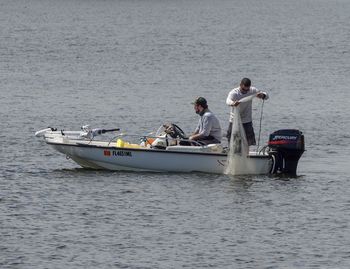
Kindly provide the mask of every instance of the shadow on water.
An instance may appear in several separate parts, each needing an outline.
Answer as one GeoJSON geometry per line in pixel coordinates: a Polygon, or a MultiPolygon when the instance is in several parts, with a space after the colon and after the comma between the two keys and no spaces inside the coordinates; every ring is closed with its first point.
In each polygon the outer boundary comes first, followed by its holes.
{"type": "Polygon", "coordinates": [[[192,177],[196,178],[209,179],[216,179],[224,177],[220,174],[212,174],[197,172],[189,172],[191,173],[183,172],[168,172],[146,171],[117,171],[100,169],[96,169],[79,167],[73,168],[64,168],[60,169],[48,170],[37,172],[34,174],[53,174],[60,175],[58,174],[71,175],[119,175],[140,176],[155,175],[160,177],[167,176],[192,177]]]}
{"type": "Polygon", "coordinates": [[[144,171],[119,171],[103,170],[86,168],[78,167],[73,168],[67,168],[48,170],[44,170],[33,172],[28,172],[29,174],[34,175],[46,175],[63,177],[96,176],[111,176],[136,177],[144,177],[144,176],[164,178],[164,177],[188,179],[190,178],[196,180],[227,181],[228,178],[232,182],[236,183],[243,182],[247,184],[258,182],[269,181],[273,180],[288,181],[300,179],[306,176],[304,175],[294,175],[296,176],[282,174],[270,175],[236,175],[236,176],[220,174],[213,174],[197,172],[186,173],[182,172],[166,172],[144,171]]]}
{"type": "Polygon", "coordinates": [[[281,185],[278,183],[286,182],[284,183],[290,182],[292,183],[300,181],[300,180],[305,178],[305,175],[298,175],[294,176],[282,174],[274,175],[268,174],[270,175],[237,175],[235,176],[231,175],[227,175],[224,177],[229,178],[229,185],[231,189],[235,191],[239,190],[242,191],[246,190],[245,191],[249,190],[253,186],[257,185],[261,186],[262,185],[281,185]]]}
{"type": "Polygon", "coordinates": [[[271,175],[268,175],[269,178],[274,180],[287,181],[292,181],[297,179],[301,179],[306,176],[304,175],[298,175],[282,174],[275,174],[271,175]]]}

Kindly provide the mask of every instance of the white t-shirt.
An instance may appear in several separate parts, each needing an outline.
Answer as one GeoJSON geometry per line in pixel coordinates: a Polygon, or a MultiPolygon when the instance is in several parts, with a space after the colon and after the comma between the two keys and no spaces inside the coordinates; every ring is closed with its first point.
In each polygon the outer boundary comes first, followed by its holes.
{"type": "MultiPolygon", "coordinates": [[[[230,91],[227,98],[226,103],[226,104],[230,106],[236,101],[238,101],[245,97],[249,96],[254,95],[261,92],[265,94],[266,95],[265,100],[269,97],[267,93],[265,92],[260,91],[256,88],[251,86],[248,92],[243,94],[240,90],[240,86],[230,91]]],[[[249,101],[240,103],[239,106],[241,119],[242,123],[245,123],[252,122],[252,100],[249,101]]],[[[230,120],[231,123],[233,120],[233,107],[231,107],[230,120]]]]}

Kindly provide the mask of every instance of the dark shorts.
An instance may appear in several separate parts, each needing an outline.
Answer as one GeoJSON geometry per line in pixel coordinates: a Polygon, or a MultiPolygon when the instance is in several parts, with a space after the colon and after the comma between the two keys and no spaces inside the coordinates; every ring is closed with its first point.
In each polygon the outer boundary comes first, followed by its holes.
{"type": "Polygon", "coordinates": [[[207,136],[195,141],[196,142],[186,141],[180,141],[179,145],[186,146],[198,146],[203,145],[216,144],[220,144],[221,142],[213,137],[214,136],[207,136]]]}
{"type": "MultiPolygon", "coordinates": [[[[256,145],[255,135],[253,127],[252,122],[247,122],[249,123],[243,123],[243,128],[244,128],[247,140],[249,146],[254,145],[256,145]]],[[[232,130],[232,122],[230,122],[229,125],[227,132],[227,138],[230,143],[231,134],[232,130]]]]}

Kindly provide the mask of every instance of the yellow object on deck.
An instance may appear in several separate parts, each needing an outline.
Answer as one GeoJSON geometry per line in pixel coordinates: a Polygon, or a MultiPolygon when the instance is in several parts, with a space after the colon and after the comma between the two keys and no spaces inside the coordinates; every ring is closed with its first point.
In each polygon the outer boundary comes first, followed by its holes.
{"type": "Polygon", "coordinates": [[[131,144],[128,142],[121,140],[123,139],[118,139],[116,145],[117,147],[122,148],[141,148],[143,147],[137,144],[131,144]]]}

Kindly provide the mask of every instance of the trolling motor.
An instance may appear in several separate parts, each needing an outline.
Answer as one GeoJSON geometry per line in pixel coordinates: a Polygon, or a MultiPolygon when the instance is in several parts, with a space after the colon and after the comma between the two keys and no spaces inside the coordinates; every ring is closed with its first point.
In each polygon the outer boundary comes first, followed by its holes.
{"type": "Polygon", "coordinates": [[[111,129],[103,129],[99,128],[91,129],[89,125],[86,125],[81,127],[81,131],[67,131],[67,132],[63,130],[58,131],[57,128],[54,128],[50,127],[40,130],[35,133],[35,136],[38,137],[44,136],[48,133],[53,132],[60,132],[62,136],[67,136],[65,135],[72,136],[77,136],[81,138],[93,139],[96,136],[104,134],[110,132],[115,132],[120,130],[119,128],[111,129]]]}
{"type": "Polygon", "coordinates": [[[273,164],[270,173],[273,174],[283,174],[296,175],[296,173],[298,162],[304,151],[305,151],[304,136],[301,131],[294,129],[285,129],[276,131],[270,135],[268,145],[270,149],[269,154],[273,161],[273,164]]]}
{"type": "MultiPolygon", "coordinates": [[[[83,132],[83,133],[80,134],[80,136],[85,138],[92,139],[96,136],[107,133],[107,132],[111,132],[120,131],[120,129],[119,128],[111,129],[103,129],[99,128],[91,129],[89,125],[84,125],[86,126],[82,126],[81,128],[83,132]]],[[[63,132],[62,135],[64,135],[63,132]]]]}

